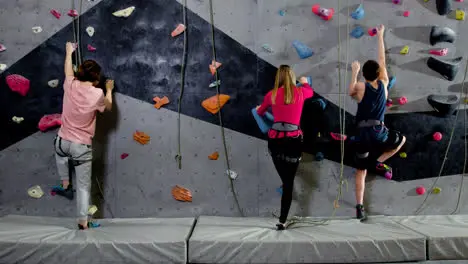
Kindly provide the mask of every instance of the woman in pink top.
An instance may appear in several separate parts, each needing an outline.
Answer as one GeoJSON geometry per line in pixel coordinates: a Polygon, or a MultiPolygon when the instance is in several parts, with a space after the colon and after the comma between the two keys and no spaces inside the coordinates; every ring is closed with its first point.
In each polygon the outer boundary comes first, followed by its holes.
{"type": "Polygon", "coordinates": [[[61,185],[53,188],[53,192],[72,200],[74,195],[72,186],[70,182],[70,170],[74,173],[77,186],[76,190],[77,194],[78,225],[79,229],[86,229],[89,227],[97,227],[98,225],[88,222],[88,211],[90,200],[92,157],[92,139],[95,133],[96,119],[96,111],[102,112],[105,110],[111,110],[112,106],[112,92],[114,85],[112,80],[106,81],[106,95],[104,95],[103,90],[95,87],[100,82],[101,68],[95,61],[89,60],[84,61],[79,67],[76,76],[73,70],[72,61],[72,55],[74,51],[74,47],[72,43],[66,43],[66,55],[64,68],[65,72],[63,107],[62,116],[62,125],[54,142],[56,154],[56,162],[58,171],[61,181],[61,185]]]}
{"type": "Polygon", "coordinates": [[[292,201],[292,195],[295,175],[302,155],[302,132],[299,126],[303,107],[305,100],[312,97],[314,92],[308,83],[305,77],[300,78],[301,87],[297,87],[293,84],[296,78],[294,73],[288,65],[281,65],[277,72],[274,89],[267,93],[262,104],[257,109],[257,113],[262,117],[271,105],[274,118],[274,123],[268,134],[268,147],[276,169],[283,183],[283,190],[281,202],[281,213],[278,224],[276,225],[278,230],[285,230],[285,225],[292,201]]]}

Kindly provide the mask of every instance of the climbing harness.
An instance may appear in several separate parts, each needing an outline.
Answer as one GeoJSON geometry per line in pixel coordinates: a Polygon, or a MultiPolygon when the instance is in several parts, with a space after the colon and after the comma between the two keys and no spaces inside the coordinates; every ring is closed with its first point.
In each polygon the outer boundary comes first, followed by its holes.
{"type": "MultiPolygon", "coordinates": [[[[231,190],[234,199],[238,210],[241,216],[244,216],[242,209],[239,203],[237,195],[235,191],[234,182],[230,176],[231,168],[228,153],[223,123],[222,118],[222,112],[219,98],[220,94],[219,81],[218,71],[216,68],[215,72],[216,90],[218,101],[218,110],[219,108],[218,114],[219,124],[221,131],[221,136],[223,142],[226,166],[227,169],[226,174],[229,178],[231,190]]],[[[215,37],[214,14],[213,8],[213,4],[212,0],[209,1],[210,9],[210,15],[211,31],[212,51],[213,61],[217,62],[216,56],[215,37]]]]}

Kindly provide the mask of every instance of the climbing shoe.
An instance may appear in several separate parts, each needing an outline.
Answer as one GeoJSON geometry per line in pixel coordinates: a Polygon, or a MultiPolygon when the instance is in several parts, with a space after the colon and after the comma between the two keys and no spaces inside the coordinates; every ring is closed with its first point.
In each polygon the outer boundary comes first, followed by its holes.
{"type": "Polygon", "coordinates": [[[54,195],[59,195],[64,197],[70,200],[73,200],[74,196],[73,190],[71,185],[69,185],[65,190],[62,185],[60,185],[52,188],[51,194],[54,195]]]}
{"type": "Polygon", "coordinates": [[[285,230],[285,225],[281,223],[277,223],[279,224],[276,224],[277,231],[280,231],[285,230]]]}
{"type": "Polygon", "coordinates": [[[379,176],[383,176],[386,178],[390,180],[392,179],[392,168],[389,166],[383,163],[379,162],[377,162],[375,169],[376,174],[381,175],[379,176]]]}
{"type": "MultiPolygon", "coordinates": [[[[96,222],[88,222],[87,225],[88,228],[96,228],[100,227],[100,224],[96,222]]],[[[85,230],[84,226],[80,224],[78,224],[79,231],[80,230],[85,230]]]]}
{"type": "Polygon", "coordinates": [[[362,220],[366,219],[366,215],[364,207],[362,204],[358,204],[357,206],[356,204],[356,217],[357,219],[362,220]]]}

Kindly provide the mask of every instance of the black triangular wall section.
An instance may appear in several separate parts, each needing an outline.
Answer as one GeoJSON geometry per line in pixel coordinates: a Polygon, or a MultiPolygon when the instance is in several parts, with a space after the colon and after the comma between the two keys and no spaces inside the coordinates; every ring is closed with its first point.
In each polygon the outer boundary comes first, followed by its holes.
{"type": "MultiPolygon", "coordinates": [[[[182,6],[174,0],[146,1],[131,2],[124,0],[104,0],[81,17],[81,45],[85,59],[95,59],[103,66],[105,74],[116,81],[116,91],[150,103],[154,96],[168,96],[172,102],[165,107],[176,112],[180,86],[180,75],[183,45],[183,36],[172,38],[169,33],[182,21],[182,6]],[[112,12],[135,4],[136,10],[129,18],[119,18],[112,16],[112,12]],[[94,38],[89,38],[83,29],[92,24],[96,31],[94,38]],[[86,51],[87,43],[97,48],[95,53],[86,51]]],[[[2,125],[0,132],[0,150],[36,132],[39,119],[45,114],[61,112],[63,92],[61,88],[51,88],[46,84],[49,80],[58,78],[63,84],[63,66],[65,42],[74,40],[71,23],[12,66],[0,76],[0,121],[2,125]],[[31,89],[26,98],[10,91],[5,82],[5,76],[12,73],[20,74],[31,80],[31,89]],[[26,120],[19,125],[12,122],[11,116],[23,116],[26,120]]],[[[223,110],[224,127],[263,139],[249,110],[261,102],[264,94],[272,87],[276,68],[258,57],[252,52],[219,30],[215,31],[217,58],[223,64],[219,72],[221,82],[221,92],[232,97],[223,110]]],[[[404,150],[409,153],[407,159],[393,158],[389,163],[394,167],[394,180],[409,180],[437,176],[447,142],[452,119],[442,119],[423,113],[387,115],[386,120],[389,126],[402,132],[409,138],[404,150]],[[431,142],[430,135],[436,130],[444,132],[445,137],[442,142],[431,142]]],[[[214,80],[208,68],[212,58],[211,29],[210,24],[188,9],[188,54],[185,91],[182,101],[182,113],[218,125],[217,115],[210,114],[201,107],[201,100],[216,94],[215,88],[208,87],[214,80]]],[[[311,102],[306,102],[302,122],[305,133],[305,147],[307,152],[323,151],[328,159],[340,161],[340,148],[338,143],[312,144],[318,131],[324,136],[332,132],[339,132],[339,110],[336,105],[329,103],[323,115],[311,102]]],[[[463,132],[459,126],[456,132],[444,175],[461,174],[463,163],[463,132]]],[[[348,153],[345,164],[352,165],[352,149],[347,146],[348,153]]],[[[347,113],[347,132],[352,128],[353,117],[347,113]]]]}

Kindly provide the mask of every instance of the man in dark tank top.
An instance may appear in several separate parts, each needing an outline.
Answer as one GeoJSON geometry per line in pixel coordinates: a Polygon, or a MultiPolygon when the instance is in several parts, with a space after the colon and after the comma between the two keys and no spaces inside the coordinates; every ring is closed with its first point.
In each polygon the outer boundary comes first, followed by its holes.
{"type": "Polygon", "coordinates": [[[381,25],[377,28],[378,50],[378,61],[370,60],[364,64],[362,70],[366,82],[358,82],[358,76],[360,69],[360,63],[356,61],[352,63],[352,77],[349,89],[349,94],[358,104],[358,108],[356,116],[356,133],[354,140],[356,147],[356,218],[361,219],[366,218],[363,202],[365,183],[365,179],[368,168],[373,170],[391,180],[392,174],[392,168],[383,163],[398,152],[405,143],[406,138],[397,131],[389,130],[384,123],[384,116],[386,108],[386,102],[388,95],[389,78],[387,72],[386,65],[384,41],[384,35],[385,27],[381,25]]]}

